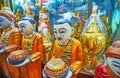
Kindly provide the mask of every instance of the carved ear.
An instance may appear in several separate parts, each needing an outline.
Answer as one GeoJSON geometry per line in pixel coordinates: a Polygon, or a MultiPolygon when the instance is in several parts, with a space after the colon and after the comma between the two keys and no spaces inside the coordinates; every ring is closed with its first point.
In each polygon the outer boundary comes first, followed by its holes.
{"type": "Polygon", "coordinates": [[[35,25],[37,24],[33,24],[33,27],[37,26],[35,25]]]}
{"type": "Polygon", "coordinates": [[[74,34],[74,27],[72,27],[71,34],[74,34]]]}
{"type": "Polygon", "coordinates": [[[11,21],[11,25],[13,29],[14,26],[14,21],[11,21]]]}

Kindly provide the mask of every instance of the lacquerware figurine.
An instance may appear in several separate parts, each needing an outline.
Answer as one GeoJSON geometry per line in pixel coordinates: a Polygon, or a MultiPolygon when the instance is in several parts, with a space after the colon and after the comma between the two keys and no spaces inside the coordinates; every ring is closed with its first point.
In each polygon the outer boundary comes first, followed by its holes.
{"type": "Polygon", "coordinates": [[[1,35],[0,37],[0,39],[1,37],[0,42],[2,46],[0,48],[0,67],[2,72],[3,70],[3,73],[6,77],[11,78],[11,77],[14,78],[18,78],[18,69],[12,66],[6,62],[6,59],[9,53],[20,48],[20,43],[21,39],[20,41],[21,38],[20,31],[16,28],[13,26],[14,22],[14,16],[13,12],[9,9],[7,7],[7,11],[6,9],[2,10],[0,10],[0,28],[2,31],[0,35],[1,35]]]}
{"type": "Polygon", "coordinates": [[[43,62],[48,62],[46,61],[50,60],[51,55],[51,51],[52,45],[50,31],[50,24],[49,26],[50,21],[48,17],[48,12],[46,12],[44,8],[41,8],[41,10],[39,14],[38,28],[38,31],[41,35],[42,33],[43,39],[44,50],[45,54],[44,59],[45,61],[43,62]]]}
{"type": "MultiPolygon", "coordinates": [[[[61,58],[67,65],[69,69],[69,71],[72,71],[72,77],[68,77],[71,78],[76,78],[76,76],[79,72],[82,66],[83,55],[82,52],[82,47],[81,43],[77,40],[71,37],[71,36],[73,32],[73,30],[70,20],[66,19],[62,19],[58,20],[54,25],[54,29],[53,27],[54,30],[54,34],[56,39],[54,42],[53,51],[52,56],[54,56],[56,58],[61,58]]],[[[68,78],[67,76],[65,77],[60,77],[63,78],[68,78]]]]}
{"type": "Polygon", "coordinates": [[[97,66],[95,71],[94,78],[120,78],[120,40],[113,42],[113,44],[109,47],[107,49],[105,54],[106,58],[104,59],[106,59],[105,63],[97,66]]]}
{"type": "Polygon", "coordinates": [[[42,36],[39,34],[34,32],[35,21],[31,18],[33,17],[22,17],[18,22],[18,24],[20,31],[23,36],[22,35],[21,50],[18,50],[18,53],[15,51],[10,54],[7,60],[9,64],[10,63],[14,65],[13,66],[17,67],[21,67],[21,72],[18,73],[23,77],[21,78],[42,78],[41,69],[41,64],[43,53],[43,43],[42,36]],[[21,60],[21,63],[16,63],[17,61],[20,62],[21,60]],[[14,61],[14,60],[16,60],[15,64],[14,61]],[[14,58],[15,57],[17,58],[14,58]]]}
{"type": "Polygon", "coordinates": [[[15,14],[15,24],[18,28],[18,22],[23,15],[20,13],[20,9],[17,9],[17,10],[15,14]]]}
{"type": "Polygon", "coordinates": [[[26,10],[26,15],[27,17],[31,17],[34,18],[34,14],[32,12],[31,8],[29,6],[26,10]]]}

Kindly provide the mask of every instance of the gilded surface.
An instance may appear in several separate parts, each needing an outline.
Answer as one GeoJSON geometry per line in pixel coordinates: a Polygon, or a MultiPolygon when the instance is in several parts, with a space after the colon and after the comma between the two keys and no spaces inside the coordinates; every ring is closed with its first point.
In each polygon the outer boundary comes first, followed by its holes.
{"type": "Polygon", "coordinates": [[[106,37],[104,33],[100,32],[99,27],[97,25],[95,18],[93,18],[93,20],[91,24],[82,35],[81,39],[82,41],[84,56],[84,67],[87,71],[88,72],[92,73],[93,75],[94,71],[94,70],[96,66],[98,63],[98,58],[96,56],[105,48],[106,42],[106,37]]]}

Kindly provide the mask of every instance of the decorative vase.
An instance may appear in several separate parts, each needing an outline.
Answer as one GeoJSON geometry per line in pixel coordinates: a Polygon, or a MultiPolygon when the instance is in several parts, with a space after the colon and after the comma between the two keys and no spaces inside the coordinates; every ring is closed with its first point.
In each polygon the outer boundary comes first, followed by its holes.
{"type": "Polygon", "coordinates": [[[81,42],[83,47],[84,61],[83,65],[83,69],[85,69],[85,71],[91,74],[95,73],[94,72],[94,70],[98,63],[98,57],[97,57],[99,53],[103,52],[104,48],[105,50],[106,42],[107,32],[105,27],[98,14],[97,13],[97,7],[96,4],[93,8],[92,13],[88,20],[87,24],[84,26],[81,36],[81,42]]]}

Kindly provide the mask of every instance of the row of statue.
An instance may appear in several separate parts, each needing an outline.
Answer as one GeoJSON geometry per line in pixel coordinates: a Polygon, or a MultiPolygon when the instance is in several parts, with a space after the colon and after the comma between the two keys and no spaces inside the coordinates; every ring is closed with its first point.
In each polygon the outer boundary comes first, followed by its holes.
{"type": "Polygon", "coordinates": [[[4,72],[1,74],[3,74],[5,78],[59,78],[77,78],[77,74],[81,72],[85,72],[88,74],[94,75],[94,78],[120,78],[120,39],[119,32],[117,33],[113,43],[112,44],[112,39],[111,35],[112,31],[110,27],[110,26],[107,25],[108,21],[104,16],[99,17],[101,16],[98,14],[98,6],[94,4],[91,16],[88,19],[84,25],[81,21],[80,28],[76,29],[70,19],[61,18],[56,21],[53,26],[53,30],[55,39],[53,42],[51,40],[50,29],[47,23],[51,22],[49,21],[51,20],[45,20],[49,17],[43,12],[44,13],[40,13],[40,19],[38,23],[38,32],[35,32],[35,21],[29,10],[26,16],[19,15],[15,16],[11,10],[10,9],[6,9],[0,10],[0,72],[4,72]],[[15,21],[15,24],[18,26],[13,26],[15,21]],[[78,32],[73,30],[75,29],[79,31],[78,32]],[[20,17],[18,19],[17,16],[18,16],[20,17]]]}

